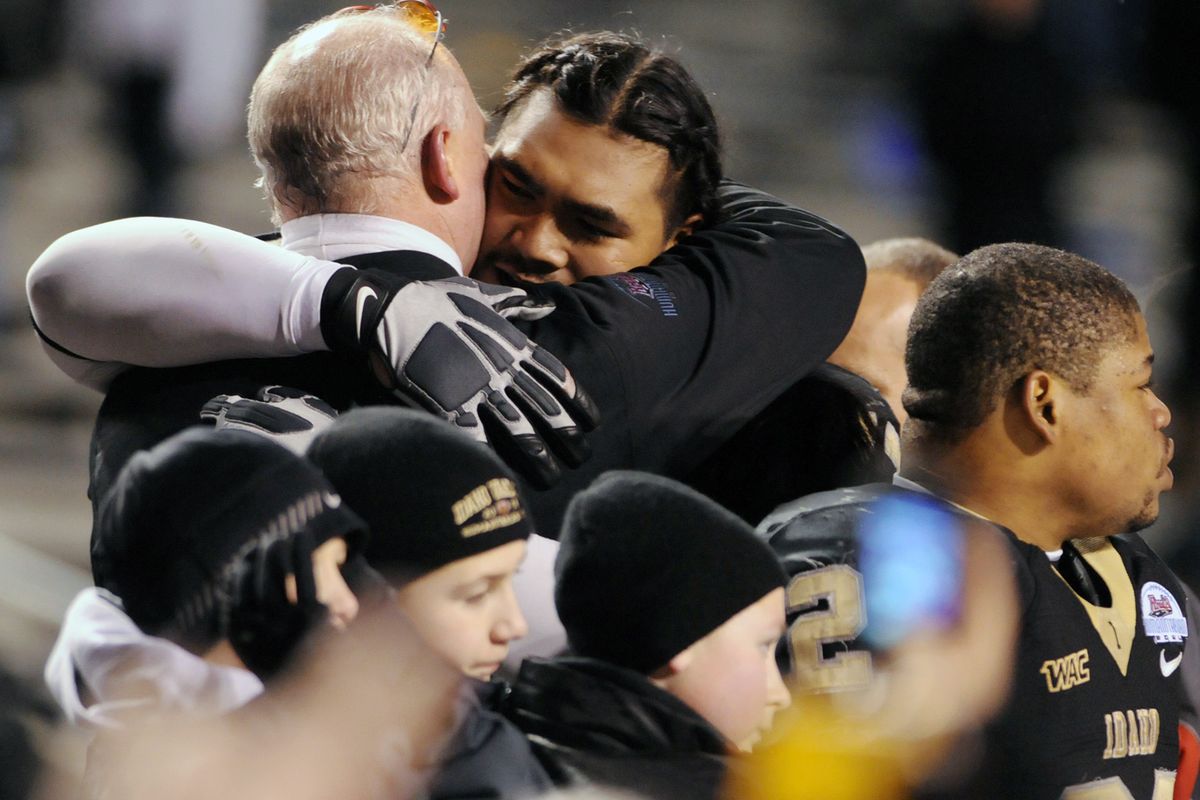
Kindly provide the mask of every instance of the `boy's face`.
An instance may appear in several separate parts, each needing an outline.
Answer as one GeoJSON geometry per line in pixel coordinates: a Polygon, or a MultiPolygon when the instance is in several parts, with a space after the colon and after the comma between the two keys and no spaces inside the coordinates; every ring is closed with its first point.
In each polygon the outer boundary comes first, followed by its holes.
{"type": "Polygon", "coordinates": [[[512,580],[525,555],[525,541],[513,541],[490,550],[448,564],[405,585],[397,594],[399,604],[420,635],[432,649],[467,675],[482,680],[489,679],[507,655],[510,642],[525,635],[528,629],[513,591],[512,580]]]}
{"type": "Polygon", "coordinates": [[[690,647],[680,656],[686,656],[682,669],[665,682],[667,690],[686,702],[740,749],[749,750],[770,726],[776,713],[790,705],[790,696],[779,672],[775,659],[775,648],[785,629],[784,589],[780,588],[771,592],[738,613],[690,647]]]}

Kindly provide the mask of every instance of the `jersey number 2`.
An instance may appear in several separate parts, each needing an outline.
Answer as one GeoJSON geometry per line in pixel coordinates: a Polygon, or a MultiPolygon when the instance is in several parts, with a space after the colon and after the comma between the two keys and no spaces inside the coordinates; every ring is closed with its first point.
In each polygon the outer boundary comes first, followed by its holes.
{"type": "Polygon", "coordinates": [[[826,656],[825,645],[841,642],[844,648],[861,633],[866,622],[861,575],[848,565],[836,564],[794,575],[787,586],[788,614],[800,612],[788,631],[789,645],[793,666],[793,681],[802,691],[819,692],[852,689],[866,686],[871,676],[871,655],[864,651],[852,651],[848,649],[826,656]],[[820,600],[825,600],[826,608],[820,605],[820,600]]]}

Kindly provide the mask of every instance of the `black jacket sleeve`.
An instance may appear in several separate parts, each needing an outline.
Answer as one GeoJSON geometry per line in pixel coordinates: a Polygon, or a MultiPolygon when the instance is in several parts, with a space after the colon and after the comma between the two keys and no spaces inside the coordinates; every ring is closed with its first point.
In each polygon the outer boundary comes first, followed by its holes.
{"type": "Polygon", "coordinates": [[[841,341],[854,318],[865,279],[865,264],[856,242],[825,220],[757,191],[727,181],[720,190],[722,213],[719,222],[684,239],[647,266],[624,273],[584,280],[568,288],[556,285],[528,287],[534,293],[550,295],[558,307],[554,314],[525,328],[535,341],[564,360],[584,387],[596,398],[603,416],[599,437],[623,437],[632,457],[620,465],[682,476],[775,397],[827,357],[841,341]]]}

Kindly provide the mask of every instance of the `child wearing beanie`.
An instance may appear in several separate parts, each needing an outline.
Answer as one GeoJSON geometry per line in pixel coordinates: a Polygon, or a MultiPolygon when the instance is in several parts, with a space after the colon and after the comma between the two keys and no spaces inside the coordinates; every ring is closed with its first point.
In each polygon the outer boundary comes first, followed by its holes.
{"type": "Polygon", "coordinates": [[[651,798],[715,798],[733,752],[750,747],[790,699],[774,660],[775,646],[784,629],[784,572],[773,553],[746,523],[697,492],[667,478],[634,472],[609,472],[573,499],[566,513],[556,567],[555,603],[568,637],[572,656],[549,660],[529,659],[523,665],[505,705],[505,712],[529,737],[552,779],[561,784],[595,783],[632,790],[651,798]]]}
{"type": "Polygon", "coordinates": [[[506,656],[510,642],[524,635],[527,626],[513,591],[513,578],[524,556],[533,525],[512,473],[496,454],[441,419],[403,408],[379,406],[350,410],[317,436],[306,452],[347,502],[367,523],[372,535],[366,549],[366,561],[394,587],[395,601],[424,644],[470,679],[463,693],[456,735],[443,751],[427,794],[432,799],[470,797],[525,798],[552,787],[521,732],[491,708],[504,687],[488,682],[506,656]]]}
{"type": "Polygon", "coordinates": [[[92,544],[92,566],[97,588],[87,590],[73,603],[46,670],[47,682],[73,722],[111,732],[97,738],[89,754],[86,784],[98,796],[109,783],[110,749],[122,745],[116,733],[144,716],[166,711],[211,715],[228,712],[254,698],[262,684],[240,667],[249,665],[263,679],[273,672],[311,627],[327,620],[337,626],[348,624],[358,612],[357,600],[340,571],[361,547],[366,528],[313,465],[279,445],[252,433],[192,428],[130,458],[100,506],[92,544]],[[267,637],[246,627],[246,612],[277,612],[267,637]]]}
{"type": "Polygon", "coordinates": [[[439,419],[406,409],[382,406],[353,409],[317,436],[306,454],[323,472],[349,506],[365,520],[372,535],[365,552],[368,563],[396,588],[399,604],[429,645],[469,677],[487,681],[507,654],[509,642],[524,635],[526,624],[513,592],[512,579],[523,558],[534,525],[517,490],[514,473],[490,450],[439,419]]]}

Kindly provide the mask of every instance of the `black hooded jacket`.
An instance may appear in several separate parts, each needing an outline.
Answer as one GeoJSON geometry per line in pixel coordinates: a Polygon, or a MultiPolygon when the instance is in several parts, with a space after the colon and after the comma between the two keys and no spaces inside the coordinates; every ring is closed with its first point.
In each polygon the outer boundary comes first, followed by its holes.
{"type": "Polygon", "coordinates": [[[509,798],[530,798],[548,791],[552,784],[531,752],[529,742],[504,718],[490,709],[503,689],[501,684],[470,681],[460,696],[461,723],[444,752],[427,792],[429,800],[481,800],[509,798]]]}

